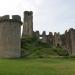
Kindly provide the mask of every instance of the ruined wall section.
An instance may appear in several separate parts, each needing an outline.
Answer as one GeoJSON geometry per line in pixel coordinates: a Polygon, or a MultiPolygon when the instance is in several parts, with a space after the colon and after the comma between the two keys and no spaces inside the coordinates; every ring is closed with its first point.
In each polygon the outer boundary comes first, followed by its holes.
{"type": "Polygon", "coordinates": [[[13,15],[11,20],[9,17],[9,15],[5,15],[5,16],[0,17],[0,58],[14,58],[22,56],[21,55],[21,49],[20,45],[21,47],[20,43],[20,39],[21,33],[20,35],[21,28],[21,24],[22,24],[20,16],[16,15],[13,15]]]}
{"type": "Polygon", "coordinates": [[[55,32],[54,35],[53,42],[53,46],[56,47],[61,47],[62,45],[60,34],[55,32]]]}
{"type": "Polygon", "coordinates": [[[42,35],[42,39],[40,40],[44,43],[47,43],[47,36],[45,31],[43,31],[42,35]]]}
{"type": "Polygon", "coordinates": [[[23,32],[22,36],[25,37],[23,36],[28,36],[32,37],[33,33],[33,12],[31,11],[26,11],[25,10],[24,15],[23,28],[23,32]]]}
{"type": "Polygon", "coordinates": [[[71,41],[70,36],[70,32],[66,31],[65,32],[65,47],[70,55],[72,53],[71,48],[71,41]]]}
{"type": "Polygon", "coordinates": [[[49,32],[49,35],[47,35],[47,42],[52,48],[53,44],[53,39],[54,37],[52,32],[49,32]]]}
{"type": "Polygon", "coordinates": [[[41,36],[39,33],[39,31],[36,31],[35,34],[38,38],[42,37],[41,42],[46,43],[47,43],[52,47],[59,47],[63,48],[68,51],[69,55],[75,55],[75,29],[71,28],[67,31],[66,29],[65,33],[60,35],[60,33],[56,33],[56,31],[53,36],[52,32],[49,32],[49,36],[48,34],[47,36],[45,31],[44,30],[41,36]]]}
{"type": "Polygon", "coordinates": [[[70,35],[70,41],[71,53],[73,55],[75,55],[75,29],[71,28],[69,31],[70,35]]]}
{"type": "Polygon", "coordinates": [[[33,36],[37,38],[39,41],[40,37],[39,31],[37,31],[33,33],[33,36]]]}
{"type": "Polygon", "coordinates": [[[67,29],[64,34],[62,36],[62,47],[66,50],[68,51],[69,55],[75,55],[75,29],[71,28],[67,31],[67,29]]]}

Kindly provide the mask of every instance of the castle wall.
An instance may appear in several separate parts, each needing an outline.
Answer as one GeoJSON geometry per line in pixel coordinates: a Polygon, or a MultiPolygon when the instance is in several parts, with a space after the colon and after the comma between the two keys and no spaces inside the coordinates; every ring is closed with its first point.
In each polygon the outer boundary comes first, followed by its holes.
{"type": "Polygon", "coordinates": [[[62,37],[61,36],[62,40],[60,41],[62,41],[62,45],[61,45],[64,49],[68,51],[69,55],[75,55],[75,29],[71,28],[70,28],[68,32],[67,29],[63,35],[61,35],[62,37]]]}
{"type": "MultiPolygon", "coordinates": [[[[20,45],[21,41],[20,43],[21,30],[21,26],[22,24],[20,16],[16,15],[13,15],[11,20],[9,17],[9,15],[5,15],[5,16],[0,17],[0,58],[11,58],[20,57],[21,55],[21,43],[20,45]]],[[[39,41],[40,39],[43,43],[47,43],[51,45],[51,47],[61,47],[68,51],[69,55],[75,55],[75,29],[72,28],[68,31],[64,31],[66,32],[62,35],[59,35],[61,34],[55,32],[53,36],[52,32],[49,33],[49,35],[46,35],[46,33],[44,30],[41,36],[39,32],[39,31],[34,32],[33,29],[33,12],[31,11],[25,11],[24,14],[23,28],[23,32],[22,37],[26,37],[27,36],[32,37],[34,34],[38,39],[39,41]],[[42,37],[42,39],[39,38],[42,37]]]]}
{"type": "Polygon", "coordinates": [[[35,31],[37,32],[33,32],[33,36],[37,38],[39,41],[40,37],[39,31],[35,31]]]}
{"type": "Polygon", "coordinates": [[[40,40],[44,43],[47,43],[47,39],[46,32],[44,30],[42,34],[42,39],[40,40]]]}
{"type": "Polygon", "coordinates": [[[75,55],[75,29],[70,29],[69,32],[70,32],[70,36],[71,46],[71,54],[74,55],[75,55]]]}
{"type": "Polygon", "coordinates": [[[62,45],[60,34],[55,32],[54,35],[53,42],[53,46],[56,47],[61,47],[61,43],[62,45]]]}
{"type": "Polygon", "coordinates": [[[20,57],[21,56],[21,52],[20,41],[20,36],[21,34],[20,35],[21,27],[21,23],[22,25],[21,21],[20,16],[16,15],[13,15],[11,20],[10,18],[9,20],[9,16],[8,15],[6,16],[0,17],[0,58],[11,58],[20,57]]]}
{"type": "Polygon", "coordinates": [[[70,32],[65,31],[65,47],[70,55],[72,53],[71,48],[71,41],[70,36],[70,32]]]}
{"type": "Polygon", "coordinates": [[[27,37],[26,36],[32,37],[34,35],[38,37],[39,40],[40,36],[42,38],[40,39],[43,43],[47,43],[51,45],[52,48],[52,46],[55,47],[61,47],[68,51],[69,54],[75,55],[75,30],[73,29],[68,30],[70,31],[64,31],[66,32],[62,35],[60,35],[60,34],[55,32],[54,35],[50,32],[49,35],[48,34],[47,36],[45,31],[43,31],[42,35],[39,34],[39,31],[34,32],[33,29],[33,12],[31,11],[25,11],[24,13],[24,17],[23,28],[23,32],[22,36],[25,37],[23,36],[27,37]]]}
{"type": "Polygon", "coordinates": [[[52,48],[53,44],[53,40],[54,36],[53,36],[52,32],[49,32],[49,35],[47,35],[47,42],[52,48]]]}

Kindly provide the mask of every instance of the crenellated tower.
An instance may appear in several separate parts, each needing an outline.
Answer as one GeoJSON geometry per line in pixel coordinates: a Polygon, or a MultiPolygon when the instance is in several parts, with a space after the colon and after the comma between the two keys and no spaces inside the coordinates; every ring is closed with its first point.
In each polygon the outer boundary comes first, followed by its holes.
{"type": "Polygon", "coordinates": [[[31,11],[25,11],[24,14],[23,27],[23,32],[22,36],[25,37],[27,36],[32,37],[33,33],[33,12],[31,11]]]}
{"type": "Polygon", "coordinates": [[[13,15],[11,20],[9,17],[9,15],[4,15],[6,16],[1,16],[0,19],[0,58],[14,58],[22,56],[21,55],[21,46],[20,42],[21,44],[20,39],[21,33],[20,35],[21,29],[21,24],[22,26],[21,17],[17,15],[13,15]]]}

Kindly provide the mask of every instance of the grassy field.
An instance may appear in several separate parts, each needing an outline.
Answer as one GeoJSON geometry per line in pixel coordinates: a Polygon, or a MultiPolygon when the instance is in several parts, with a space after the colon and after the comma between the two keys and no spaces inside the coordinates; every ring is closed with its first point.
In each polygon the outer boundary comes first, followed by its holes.
{"type": "Polygon", "coordinates": [[[27,59],[23,58],[25,59],[0,59],[0,75],[75,75],[75,59],[71,59],[57,58],[45,58],[39,59],[41,58],[31,59],[27,59]]]}

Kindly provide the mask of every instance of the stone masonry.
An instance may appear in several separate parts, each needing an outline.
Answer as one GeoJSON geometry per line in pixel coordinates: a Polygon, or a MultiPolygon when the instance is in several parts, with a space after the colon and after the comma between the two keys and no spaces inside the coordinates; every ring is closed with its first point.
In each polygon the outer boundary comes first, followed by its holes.
{"type": "Polygon", "coordinates": [[[33,12],[31,11],[26,11],[25,10],[24,15],[23,28],[23,35],[21,36],[25,37],[23,36],[27,37],[25,36],[32,37],[33,33],[33,12]]]}
{"type": "Polygon", "coordinates": [[[9,17],[9,15],[4,15],[6,16],[1,16],[0,19],[0,58],[13,58],[20,57],[21,56],[21,52],[20,41],[20,37],[21,33],[20,35],[21,28],[21,24],[22,24],[20,16],[16,15],[13,15],[11,20],[9,17]]]}
{"type": "Polygon", "coordinates": [[[47,43],[51,45],[51,47],[61,47],[68,51],[69,54],[71,55],[75,55],[75,29],[73,29],[71,28],[68,32],[67,29],[63,35],[62,33],[62,35],[56,32],[55,31],[54,36],[52,32],[49,32],[49,36],[48,34],[47,36],[45,31],[43,31],[42,35],[40,35],[39,31],[34,32],[33,29],[33,12],[31,11],[25,11],[24,14],[23,27],[23,32],[22,37],[33,37],[35,34],[36,38],[37,36],[40,41],[40,37],[41,37],[41,41],[44,43],[47,43]]]}
{"type": "Polygon", "coordinates": [[[53,46],[57,47],[61,47],[61,39],[60,34],[55,32],[54,34],[53,45],[53,46]]]}
{"type": "MultiPolygon", "coordinates": [[[[9,15],[4,15],[6,16],[0,16],[0,58],[13,58],[20,57],[21,55],[21,43],[20,45],[21,41],[20,43],[21,35],[21,24],[22,26],[21,17],[18,15],[13,15],[11,20],[9,17],[9,15]]],[[[59,47],[63,48],[68,51],[69,55],[75,55],[75,29],[71,28],[68,30],[66,30],[64,34],[62,34],[55,32],[53,36],[53,33],[51,32],[50,31],[48,35],[46,35],[46,31],[42,31],[44,32],[40,35],[40,32],[38,31],[34,32],[33,29],[33,12],[31,11],[25,11],[24,13],[23,28],[22,38],[25,37],[33,37],[35,34],[35,37],[39,38],[37,39],[44,43],[48,43],[50,46],[51,47],[59,47]],[[41,36],[41,39],[40,38],[41,36]]]]}
{"type": "Polygon", "coordinates": [[[47,32],[43,31],[42,36],[42,40],[40,40],[44,43],[48,42],[47,41],[46,33],[47,32]]]}
{"type": "Polygon", "coordinates": [[[69,31],[70,44],[70,50],[72,51],[70,51],[72,55],[75,55],[75,29],[71,28],[69,31]]]}

